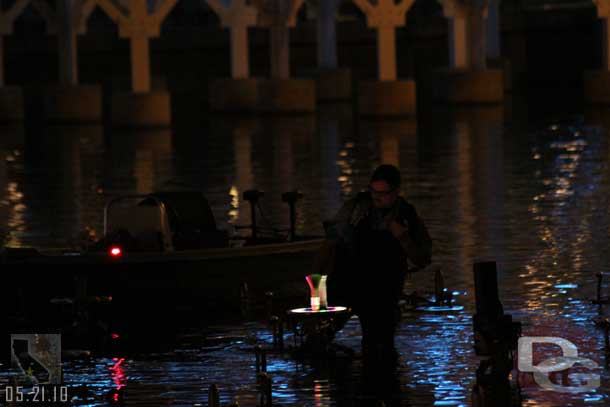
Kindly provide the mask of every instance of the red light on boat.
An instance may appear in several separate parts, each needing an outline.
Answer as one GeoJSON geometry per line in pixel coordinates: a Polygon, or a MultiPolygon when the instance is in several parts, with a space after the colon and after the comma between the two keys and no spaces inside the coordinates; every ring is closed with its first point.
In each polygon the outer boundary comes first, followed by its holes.
{"type": "Polygon", "coordinates": [[[116,258],[120,257],[123,253],[122,249],[118,246],[112,246],[111,248],[110,246],[109,252],[110,256],[116,258]]]}
{"type": "Polygon", "coordinates": [[[120,336],[118,334],[114,333],[112,335],[111,333],[111,338],[114,339],[119,339],[120,336]]]}

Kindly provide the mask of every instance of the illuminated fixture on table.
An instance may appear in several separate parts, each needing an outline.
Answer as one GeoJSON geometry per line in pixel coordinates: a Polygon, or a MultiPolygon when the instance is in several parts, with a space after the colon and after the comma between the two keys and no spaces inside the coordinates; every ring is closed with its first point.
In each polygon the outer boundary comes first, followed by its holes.
{"type": "Polygon", "coordinates": [[[327,276],[318,274],[311,274],[306,276],[306,280],[310,288],[311,310],[316,311],[323,310],[327,308],[327,304],[326,283],[327,276]]]}

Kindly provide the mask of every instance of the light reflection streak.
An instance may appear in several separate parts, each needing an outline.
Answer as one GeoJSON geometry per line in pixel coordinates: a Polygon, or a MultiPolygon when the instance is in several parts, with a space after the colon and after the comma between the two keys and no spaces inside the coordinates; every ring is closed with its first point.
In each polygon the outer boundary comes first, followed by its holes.
{"type": "Polygon", "coordinates": [[[341,193],[343,197],[349,197],[353,192],[354,179],[354,174],[352,166],[355,160],[352,156],[354,147],[354,143],[348,142],[344,144],[343,149],[339,150],[339,157],[341,158],[336,161],[340,174],[337,179],[340,185],[341,193]]]}
{"type": "Polygon", "coordinates": [[[235,183],[231,187],[229,193],[231,197],[230,209],[228,213],[229,223],[238,223],[249,224],[251,215],[249,210],[242,211],[240,207],[240,196],[243,192],[254,188],[253,162],[252,159],[252,138],[257,129],[258,123],[252,120],[239,119],[232,131],[234,151],[235,183]]]}
{"type": "Polygon", "coordinates": [[[126,386],[126,378],[125,371],[123,366],[124,358],[118,358],[113,358],[114,365],[108,368],[111,372],[112,380],[115,385],[116,390],[120,390],[126,386]]]}

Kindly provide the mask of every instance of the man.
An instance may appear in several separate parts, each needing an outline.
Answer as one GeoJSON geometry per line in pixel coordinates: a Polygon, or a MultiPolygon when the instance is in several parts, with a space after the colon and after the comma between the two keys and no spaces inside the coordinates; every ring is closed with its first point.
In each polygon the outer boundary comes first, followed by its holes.
{"type": "Polygon", "coordinates": [[[375,361],[386,360],[394,353],[394,334],[399,315],[398,304],[409,261],[418,267],[424,267],[431,262],[431,240],[424,224],[417,214],[413,206],[400,196],[400,172],[395,166],[384,164],[375,169],[370,181],[369,190],[346,202],[332,221],[326,223],[327,240],[315,265],[320,269],[333,268],[329,273],[328,288],[329,304],[348,305],[359,318],[362,328],[363,355],[375,361]]]}

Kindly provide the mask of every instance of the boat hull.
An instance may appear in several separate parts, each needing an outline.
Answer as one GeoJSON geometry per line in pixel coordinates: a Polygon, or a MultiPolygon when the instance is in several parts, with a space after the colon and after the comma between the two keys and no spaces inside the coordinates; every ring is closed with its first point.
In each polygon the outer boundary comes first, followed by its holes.
{"type": "Polygon", "coordinates": [[[320,238],[312,241],[246,247],[170,253],[126,255],[119,259],[112,259],[104,255],[46,254],[5,259],[2,265],[4,275],[11,275],[11,293],[4,299],[6,309],[15,316],[25,314],[27,319],[38,324],[55,323],[52,315],[58,308],[81,307],[84,303],[88,309],[99,309],[109,318],[118,323],[156,323],[162,320],[181,321],[199,317],[198,323],[239,315],[249,308],[256,310],[268,307],[271,299],[275,307],[274,313],[284,312],[281,308],[306,305],[308,291],[305,276],[311,272],[314,259],[322,243],[320,238]]]}

